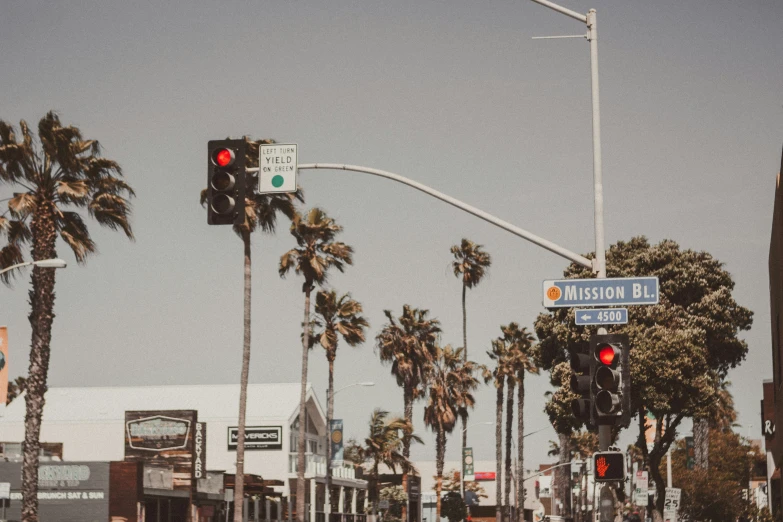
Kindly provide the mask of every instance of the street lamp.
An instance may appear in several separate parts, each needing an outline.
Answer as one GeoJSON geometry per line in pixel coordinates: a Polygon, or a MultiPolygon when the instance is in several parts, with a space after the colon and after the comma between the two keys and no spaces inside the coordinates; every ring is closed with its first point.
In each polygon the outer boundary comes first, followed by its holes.
{"type": "Polygon", "coordinates": [[[58,258],[54,258],[52,259],[48,259],[36,261],[30,261],[17,264],[8,267],[4,269],[0,270],[0,274],[4,273],[17,268],[20,268],[31,265],[38,266],[42,268],[65,268],[67,265],[66,261],[58,258]]]}
{"type": "Polygon", "coordinates": [[[331,466],[331,461],[332,457],[331,453],[332,435],[331,430],[332,412],[329,407],[330,400],[333,401],[334,396],[345,389],[356,386],[369,387],[375,386],[375,382],[356,382],[342,387],[333,392],[330,397],[329,389],[326,390],[327,404],[327,416],[326,423],[328,438],[326,445],[326,481],[325,494],[324,498],[325,502],[324,508],[327,518],[331,510],[331,504],[330,495],[332,471],[331,466]]]}

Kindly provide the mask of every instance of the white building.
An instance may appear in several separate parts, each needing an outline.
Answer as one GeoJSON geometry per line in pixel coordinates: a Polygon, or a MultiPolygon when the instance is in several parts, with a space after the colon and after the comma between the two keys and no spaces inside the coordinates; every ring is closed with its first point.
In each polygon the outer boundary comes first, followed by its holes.
{"type": "MultiPolygon", "coordinates": [[[[68,461],[122,461],[125,457],[126,411],[196,410],[198,423],[206,423],[206,470],[235,473],[236,450],[230,448],[230,433],[237,425],[239,402],[239,385],[175,385],[169,386],[51,388],[47,393],[40,439],[42,443],[62,443],[62,459],[68,461]]],[[[300,384],[295,383],[249,385],[247,399],[245,473],[283,482],[274,490],[289,498],[295,490],[300,384]]],[[[324,511],[323,486],[326,464],[327,432],[325,414],[312,388],[309,384],[307,388],[306,463],[309,495],[317,503],[309,502],[311,519],[316,520],[316,512],[324,511]]],[[[0,418],[0,441],[3,449],[0,458],[15,460],[15,453],[21,454],[21,443],[24,439],[25,400],[21,396],[7,407],[0,418]]],[[[353,467],[333,468],[334,493],[351,512],[361,511],[362,506],[355,506],[357,491],[366,489],[367,481],[355,479],[353,467]]]]}

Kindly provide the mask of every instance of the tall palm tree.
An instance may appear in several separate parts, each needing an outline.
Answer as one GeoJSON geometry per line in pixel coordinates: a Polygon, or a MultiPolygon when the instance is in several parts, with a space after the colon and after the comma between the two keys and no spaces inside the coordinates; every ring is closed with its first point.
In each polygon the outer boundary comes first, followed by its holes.
{"type": "Polygon", "coordinates": [[[478,386],[479,382],[475,375],[477,369],[475,363],[465,363],[463,356],[463,348],[453,350],[449,345],[438,350],[437,356],[432,365],[428,394],[428,401],[424,411],[424,422],[436,433],[436,471],[437,475],[436,488],[436,511],[439,518],[441,513],[441,497],[443,473],[446,445],[446,434],[452,432],[457,423],[457,419],[465,410],[474,408],[475,400],[472,393],[478,386]]]}
{"type": "MultiPolygon", "coordinates": [[[[524,327],[520,327],[517,323],[513,322],[508,325],[501,327],[502,337],[508,344],[510,354],[509,358],[510,370],[514,372],[517,390],[517,460],[516,467],[517,487],[516,495],[517,517],[518,522],[522,522],[524,513],[524,487],[520,487],[524,478],[524,423],[523,414],[525,397],[524,382],[525,373],[539,374],[539,369],[536,362],[538,356],[533,335],[524,327]]],[[[509,394],[513,393],[509,388],[509,394]]]]}
{"type": "Polygon", "coordinates": [[[302,362],[297,457],[297,488],[296,509],[299,522],[304,522],[305,496],[305,435],[306,413],[305,409],[308,357],[308,352],[310,345],[310,315],[311,293],[316,284],[322,284],[326,282],[329,268],[334,268],[343,273],[345,264],[352,264],[353,247],[333,240],[343,229],[321,209],[313,208],[305,214],[295,213],[290,230],[299,245],[280,256],[279,273],[282,278],[292,269],[304,278],[302,290],[305,295],[302,350],[302,362]]]}
{"type": "MultiPolygon", "coordinates": [[[[467,361],[467,350],[466,289],[476,287],[486,274],[487,270],[491,264],[491,256],[482,250],[483,246],[463,238],[460,244],[452,246],[450,250],[454,257],[452,268],[455,276],[462,280],[462,303],[464,360],[467,361]]],[[[462,449],[463,455],[467,444],[467,418],[462,418],[462,449]]],[[[464,490],[459,493],[464,496],[464,490]]]]}
{"type": "Polygon", "coordinates": [[[389,412],[376,408],[373,412],[370,420],[369,433],[363,444],[353,445],[351,450],[363,462],[371,462],[370,481],[370,490],[373,516],[377,511],[377,502],[379,494],[379,465],[384,464],[395,472],[398,466],[404,471],[412,469],[412,465],[409,459],[400,453],[405,439],[416,442],[421,443],[421,438],[413,432],[413,425],[401,417],[389,417],[389,412]]]}
{"type": "MultiPolygon", "coordinates": [[[[295,211],[295,201],[305,201],[300,187],[295,194],[255,194],[253,190],[246,191],[244,220],[242,224],[232,226],[234,231],[243,241],[243,340],[242,363],[240,377],[240,399],[238,421],[238,431],[234,496],[234,522],[241,522],[243,518],[245,434],[247,394],[251,345],[251,234],[258,230],[270,234],[275,233],[278,214],[282,214],[289,219],[293,218],[295,211]]],[[[246,151],[245,164],[249,167],[258,167],[259,145],[274,143],[270,138],[254,141],[247,137],[243,137],[246,143],[246,151]]],[[[200,196],[201,206],[207,205],[208,189],[202,189],[200,196]]]]}
{"type": "MultiPolygon", "coordinates": [[[[0,250],[0,269],[23,262],[27,248],[33,261],[55,258],[57,238],[61,238],[73,252],[78,263],[83,264],[96,249],[84,219],[85,213],[110,230],[121,230],[128,238],[133,239],[130,218],[131,211],[129,199],[136,194],[122,178],[122,170],[117,162],[101,157],[99,141],[83,138],[80,130],[73,126],[63,126],[56,112],[49,112],[38,122],[38,141],[24,120],[19,123],[21,135],[19,140],[13,126],[0,119],[0,183],[12,187],[13,196],[7,200],[8,209],[0,215],[0,237],[5,236],[7,242],[0,250]]],[[[30,296],[31,311],[29,318],[32,330],[29,373],[27,379],[24,453],[22,476],[22,516],[25,521],[38,522],[38,471],[41,422],[47,384],[55,295],[55,269],[33,266],[30,296]]],[[[7,285],[16,273],[9,271],[0,276],[7,285]]]]}
{"type": "MultiPolygon", "coordinates": [[[[413,402],[423,396],[430,367],[437,353],[437,343],[441,329],[439,319],[430,319],[428,310],[414,308],[406,304],[400,317],[396,320],[390,310],[384,311],[388,321],[376,338],[376,346],[382,363],[391,363],[391,373],[395,376],[398,386],[403,387],[404,411],[404,419],[413,425],[413,402]]],[[[403,456],[410,458],[410,440],[403,439],[403,456]]],[[[402,489],[407,493],[408,472],[403,468],[402,489]]],[[[406,520],[407,509],[403,506],[402,520],[406,520]]]]}
{"type": "MultiPolygon", "coordinates": [[[[324,348],[329,368],[328,379],[327,430],[331,430],[331,423],[334,411],[334,362],[336,358],[339,336],[350,346],[357,346],[365,341],[365,330],[369,325],[367,321],[362,315],[362,305],[351,298],[350,294],[344,294],[338,298],[336,291],[331,291],[319,291],[316,296],[315,312],[316,317],[313,322],[316,329],[313,333],[314,340],[324,348]]],[[[327,468],[326,473],[326,503],[330,506],[331,480],[332,476],[331,465],[331,442],[327,442],[326,447],[327,468]]]]}
{"type": "Polygon", "coordinates": [[[496,522],[502,522],[503,490],[503,458],[502,441],[504,389],[507,378],[512,372],[508,360],[508,345],[501,339],[491,340],[491,350],[485,353],[495,362],[495,366],[492,370],[484,369],[484,378],[486,382],[493,381],[496,388],[496,420],[495,424],[496,460],[496,522]]]}

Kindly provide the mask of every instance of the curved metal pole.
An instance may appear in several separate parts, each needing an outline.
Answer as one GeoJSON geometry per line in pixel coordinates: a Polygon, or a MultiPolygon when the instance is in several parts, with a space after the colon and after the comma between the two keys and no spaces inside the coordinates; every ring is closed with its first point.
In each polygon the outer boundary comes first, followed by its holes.
{"type": "Polygon", "coordinates": [[[381,170],[353,165],[326,163],[317,163],[313,164],[298,164],[298,170],[309,169],[345,170],[370,174],[389,179],[405,184],[469,213],[546,249],[586,268],[593,268],[593,261],[518,227],[511,224],[483,211],[422,184],[399,175],[381,170]]]}
{"type": "Polygon", "coordinates": [[[26,266],[28,266],[34,264],[34,262],[33,261],[29,261],[10,266],[2,270],[0,270],[0,274],[7,272],[14,269],[19,268],[26,266]]]}

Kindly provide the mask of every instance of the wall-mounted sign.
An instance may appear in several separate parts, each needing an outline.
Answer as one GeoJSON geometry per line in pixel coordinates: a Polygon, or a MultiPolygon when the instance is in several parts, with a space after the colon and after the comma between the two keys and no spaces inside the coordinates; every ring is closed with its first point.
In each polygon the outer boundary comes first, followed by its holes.
{"type": "Polygon", "coordinates": [[[194,438],[194,466],[193,468],[194,478],[201,479],[206,476],[206,423],[197,421],[194,438]]]}
{"type": "Polygon", "coordinates": [[[197,412],[193,410],[158,410],[154,411],[125,411],[125,461],[140,461],[153,466],[173,467],[173,489],[178,490],[188,490],[192,487],[195,461],[194,450],[194,434],[197,421],[197,412]]]}
{"type": "MultiPolygon", "coordinates": [[[[245,428],[245,450],[282,450],[282,426],[249,426],[245,428]]],[[[228,451],[234,451],[237,449],[238,435],[238,427],[228,427],[228,451]]]]}
{"type": "Polygon", "coordinates": [[[475,481],[491,481],[496,479],[496,473],[494,472],[475,472],[474,477],[475,481]]]}
{"type": "Polygon", "coordinates": [[[191,427],[191,421],[160,415],[156,415],[126,422],[127,439],[130,447],[138,450],[161,451],[186,448],[191,427]]]}

